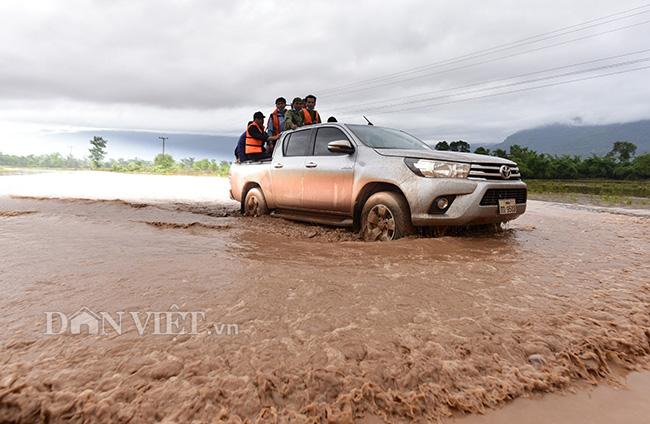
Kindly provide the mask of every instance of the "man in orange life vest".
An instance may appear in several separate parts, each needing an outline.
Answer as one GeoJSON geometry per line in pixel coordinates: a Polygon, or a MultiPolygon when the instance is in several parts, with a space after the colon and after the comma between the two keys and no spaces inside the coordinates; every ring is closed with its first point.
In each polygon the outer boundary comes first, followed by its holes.
{"type": "Polygon", "coordinates": [[[305,126],[308,125],[321,123],[322,122],[318,112],[314,109],[316,104],[316,97],[310,94],[305,97],[305,106],[300,113],[303,120],[305,126]]]}
{"type": "Polygon", "coordinates": [[[270,115],[268,120],[267,127],[267,134],[270,136],[274,136],[285,130],[284,127],[286,108],[286,98],[280,97],[275,101],[276,108],[270,115]]]}
{"type": "Polygon", "coordinates": [[[280,134],[270,137],[265,133],[263,124],[265,117],[262,112],[257,111],[253,116],[253,122],[248,127],[246,131],[246,137],[245,141],[246,145],[245,153],[250,160],[257,161],[269,158],[273,155],[264,151],[264,144],[270,141],[275,141],[280,138],[280,134]]]}

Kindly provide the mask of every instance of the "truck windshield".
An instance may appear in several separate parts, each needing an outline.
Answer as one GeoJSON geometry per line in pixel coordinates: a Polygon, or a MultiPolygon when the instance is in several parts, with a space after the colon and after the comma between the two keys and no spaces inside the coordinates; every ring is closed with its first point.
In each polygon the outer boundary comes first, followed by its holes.
{"type": "Polygon", "coordinates": [[[346,125],[362,142],[365,145],[372,148],[397,149],[433,150],[429,145],[407,133],[397,130],[367,125],[353,125],[346,125]]]}

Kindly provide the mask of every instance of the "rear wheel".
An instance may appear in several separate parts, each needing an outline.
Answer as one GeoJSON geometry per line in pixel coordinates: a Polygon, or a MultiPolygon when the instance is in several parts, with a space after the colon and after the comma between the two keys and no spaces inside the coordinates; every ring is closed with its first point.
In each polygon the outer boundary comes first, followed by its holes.
{"type": "Polygon", "coordinates": [[[400,238],[413,232],[408,205],[403,196],[392,192],[381,192],[373,195],[367,200],[363,208],[362,213],[361,233],[366,241],[387,241],[400,238]]]}
{"type": "Polygon", "coordinates": [[[253,188],[249,190],[246,196],[244,204],[244,215],[256,217],[268,214],[269,210],[264,196],[260,188],[253,188]]]}

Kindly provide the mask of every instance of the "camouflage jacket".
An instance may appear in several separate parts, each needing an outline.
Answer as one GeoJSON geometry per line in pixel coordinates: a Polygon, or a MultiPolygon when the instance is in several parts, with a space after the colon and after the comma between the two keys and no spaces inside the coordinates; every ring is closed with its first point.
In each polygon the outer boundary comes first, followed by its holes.
{"type": "Polygon", "coordinates": [[[285,131],[292,129],[293,125],[300,127],[304,125],[303,119],[299,112],[297,112],[293,109],[289,109],[285,114],[284,127],[285,131]]]}

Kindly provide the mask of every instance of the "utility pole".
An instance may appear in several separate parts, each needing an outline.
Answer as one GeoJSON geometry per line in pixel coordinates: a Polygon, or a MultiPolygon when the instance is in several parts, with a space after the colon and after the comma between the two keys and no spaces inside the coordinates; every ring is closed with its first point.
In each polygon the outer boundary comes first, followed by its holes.
{"type": "Polygon", "coordinates": [[[165,140],[169,138],[170,137],[159,137],[159,139],[162,139],[163,143],[163,151],[162,149],[163,154],[163,158],[164,158],[165,152],[165,140]]]}

